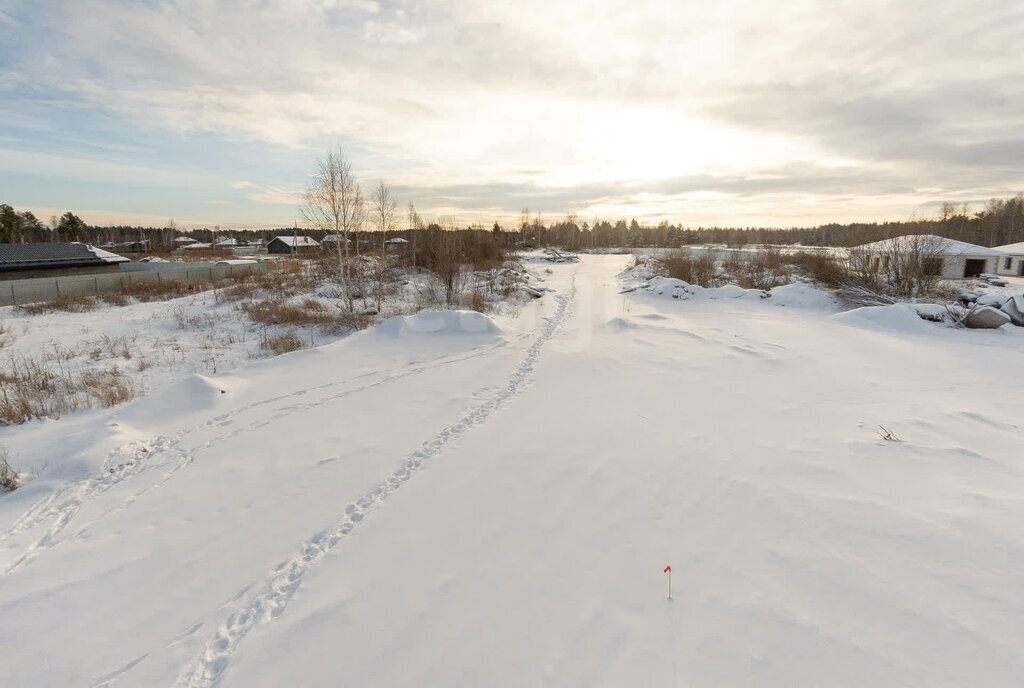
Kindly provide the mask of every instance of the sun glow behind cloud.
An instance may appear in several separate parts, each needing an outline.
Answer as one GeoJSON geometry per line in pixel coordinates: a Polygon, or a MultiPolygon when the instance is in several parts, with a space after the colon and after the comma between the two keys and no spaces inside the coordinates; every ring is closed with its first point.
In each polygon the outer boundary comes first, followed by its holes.
{"type": "Polygon", "coordinates": [[[5,201],[27,206],[96,203],[121,213],[133,208],[204,219],[219,208],[225,223],[291,223],[295,201],[317,154],[340,142],[367,183],[386,175],[427,214],[454,212],[467,221],[510,220],[525,206],[550,214],[621,215],[728,224],[780,224],[906,216],[946,200],[974,200],[1017,192],[1024,183],[1024,66],[1014,47],[1024,42],[1024,9],[1018,2],[995,0],[982,10],[956,3],[878,0],[827,7],[811,0],[642,3],[614,0],[551,2],[300,0],[265,4],[257,11],[244,1],[156,0],[144,4],[105,0],[0,0],[0,125],[8,157],[0,162],[5,201]],[[231,188],[237,179],[251,180],[252,188],[231,188]]]}

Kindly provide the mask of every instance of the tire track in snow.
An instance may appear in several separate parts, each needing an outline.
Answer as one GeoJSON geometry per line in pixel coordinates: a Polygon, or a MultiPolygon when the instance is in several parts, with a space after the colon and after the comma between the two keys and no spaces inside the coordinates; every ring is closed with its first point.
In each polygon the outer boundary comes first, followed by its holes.
{"type": "Polygon", "coordinates": [[[408,457],[398,469],[364,496],[347,505],[339,519],[301,544],[294,556],[278,565],[259,588],[257,593],[229,616],[191,664],[185,667],[174,684],[174,688],[210,688],[218,684],[232,657],[245,637],[258,625],[272,620],[281,614],[310,569],[343,540],[359,525],[367,514],[375,510],[449,443],[481,424],[509,401],[519,395],[531,377],[542,348],[564,322],[576,290],[574,272],[569,296],[556,296],[559,306],[529,348],[523,360],[506,381],[504,388],[495,396],[470,410],[457,421],[445,427],[408,457]]]}
{"type": "Polygon", "coordinates": [[[131,442],[112,451],[104,466],[111,466],[98,476],[91,476],[58,491],[28,509],[9,530],[0,535],[0,544],[20,533],[33,528],[48,520],[54,521],[46,532],[24,550],[0,573],[0,578],[19,570],[45,552],[60,543],[78,537],[94,524],[111,515],[123,511],[143,495],[162,486],[195,460],[195,453],[209,448],[267,424],[301,411],[306,411],[328,403],[434,369],[485,355],[503,346],[503,342],[459,356],[421,364],[416,367],[355,388],[348,389],[312,401],[284,407],[267,416],[260,416],[249,423],[190,448],[179,447],[182,440],[194,433],[206,428],[225,425],[234,417],[254,408],[306,395],[310,392],[338,386],[352,380],[344,380],[304,389],[251,403],[179,431],[170,439],[160,436],[148,443],[131,442]],[[167,459],[177,455],[177,460],[166,473],[153,483],[127,497],[118,505],[84,524],[69,537],[58,540],[57,536],[65,530],[86,502],[131,479],[166,465],[167,459]],[[124,458],[129,449],[134,453],[130,458],[124,458]],[[121,461],[111,461],[116,457],[121,457],[121,461]]]}

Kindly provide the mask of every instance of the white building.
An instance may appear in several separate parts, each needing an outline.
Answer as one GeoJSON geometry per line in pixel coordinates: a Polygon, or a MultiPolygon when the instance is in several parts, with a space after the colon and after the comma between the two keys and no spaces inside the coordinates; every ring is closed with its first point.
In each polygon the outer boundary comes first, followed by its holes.
{"type": "Polygon", "coordinates": [[[928,272],[948,279],[960,279],[976,277],[982,274],[995,274],[999,266],[1008,255],[1000,250],[976,245],[933,235],[905,235],[856,247],[854,251],[863,255],[868,262],[870,268],[877,272],[885,272],[889,270],[889,262],[895,254],[919,252],[928,264],[928,272]]]}
{"type": "Polygon", "coordinates": [[[994,247],[998,250],[1008,255],[1000,259],[997,274],[1016,276],[1024,276],[1024,242],[994,247]]]}

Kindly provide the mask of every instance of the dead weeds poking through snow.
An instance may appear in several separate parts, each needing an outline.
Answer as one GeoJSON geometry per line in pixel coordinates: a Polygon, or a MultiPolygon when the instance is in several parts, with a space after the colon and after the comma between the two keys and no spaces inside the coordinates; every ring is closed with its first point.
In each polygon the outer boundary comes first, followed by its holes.
{"type": "Polygon", "coordinates": [[[323,325],[331,325],[335,323],[337,318],[326,305],[312,298],[307,298],[298,303],[280,299],[270,299],[245,303],[241,304],[241,308],[254,322],[266,325],[291,325],[300,326],[323,325]]]}
{"type": "Polygon", "coordinates": [[[9,492],[15,490],[19,485],[19,474],[11,466],[9,462],[9,451],[4,447],[0,447],[0,492],[9,492]]]}
{"type": "Polygon", "coordinates": [[[261,350],[269,353],[273,355],[278,355],[294,351],[302,348],[303,342],[293,330],[274,336],[265,336],[261,339],[260,346],[261,350]]]}
{"type": "Polygon", "coordinates": [[[0,373],[0,422],[21,423],[35,418],[58,417],[70,411],[81,409],[108,407],[131,400],[138,394],[134,381],[115,367],[74,372],[61,365],[53,366],[31,356],[9,357],[6,367],[0,373]]]}

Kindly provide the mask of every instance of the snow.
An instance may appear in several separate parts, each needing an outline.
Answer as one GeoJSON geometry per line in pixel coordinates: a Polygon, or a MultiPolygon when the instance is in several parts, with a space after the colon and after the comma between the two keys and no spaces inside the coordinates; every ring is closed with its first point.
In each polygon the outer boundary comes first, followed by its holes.
{"type": "Polygon", "coordinates": [[[395,316],[383,322],[374,330],[372,334],[406,339],[412,337],[446,335],[479,335],[488,336],[500,334],[500,330],[490,318],[483,314],[473,311],[450,310],[452,311],[424,311],[408,316],[395,316]]]}
{"type": "Polygon", "coordinates": [[[297,236],[287,235],[280,235],[273,238],[271,241],[280,241],[292,247],[315,247],[320,246],[320,243],[309,237],[301,235],[297,236]]]}
{"type": "Polygon", "coordinates": [[[97,257],[107,263],[118,263],[129,262],[128,258],[112,253],[91,245],[85,245],[87,249],[97,257]]]}
{"type": "Polygon", "coordinates": [[[916,304],[898,303],[893,305],[864,307],[837,314],[834,319],[846,324],[883,331],[888,333],[908,335],[919,334],[931,334],[935,326],[921,318],[916,304]]]}
{"type": "Polygon", "coordinates": [[[1024,242],[1015,243],[993,247],[995,250],[1000,251],[1006,254],[1010,254],[1017,255],[1024,254],[1024,242]]]}
{"type": "Polygon", "coordinates": [[[796,282],[774,288],[770,290],[745,289],[733,284],[708,288],[690,284],[682,280],[659,276],[640,281],[638,276],[647,275],[647,269],[625,273],[625,282],[640,294],[686,301],[695,300],[738,300],[762,302],[773,306],[836,312],[840,307],[838,300],[829,292],[803,282],[796,282]]]}
{"type": "Polygon", "coordinates": [[[503,685],[1018,686],[1024,678],[1024,470],[1020,458],[1019,387],[1006,372],[1024,369],[1024,328],[969,332],[922,321],[909,304],[839,313],[808,285],[758,292],[692,289],[671,282],[622,294],[627,255],[583,255],[576,263],[550,264],[545,297],[523,305],[517,317],[421,313],[309,350],[247,363],[230,373],[192,375],[124,407],[0,429],[0,441],[38,477],[0,500],[0,648],[5,684],[59,686],[503,685]],[[664,566],[673,566],[673,601],[665,596],[664,566]],[[877,426],[892,430],[898,441],[883,441],[877,426]]]}
{"type": "Polygon", "coordinates": [[[920,250],[921,242],[929,242],[929,252],[935,255],[958,256],[962,255],[973,256],[990,256],[1003,257],[1007,255],[1004,251],[997,248],[990,248],[934,235],[926,234],[924,235],[906,235],[862,245],[856,248],[869,252],[891,250],[894,246],[899,250],[920,250]]]}

